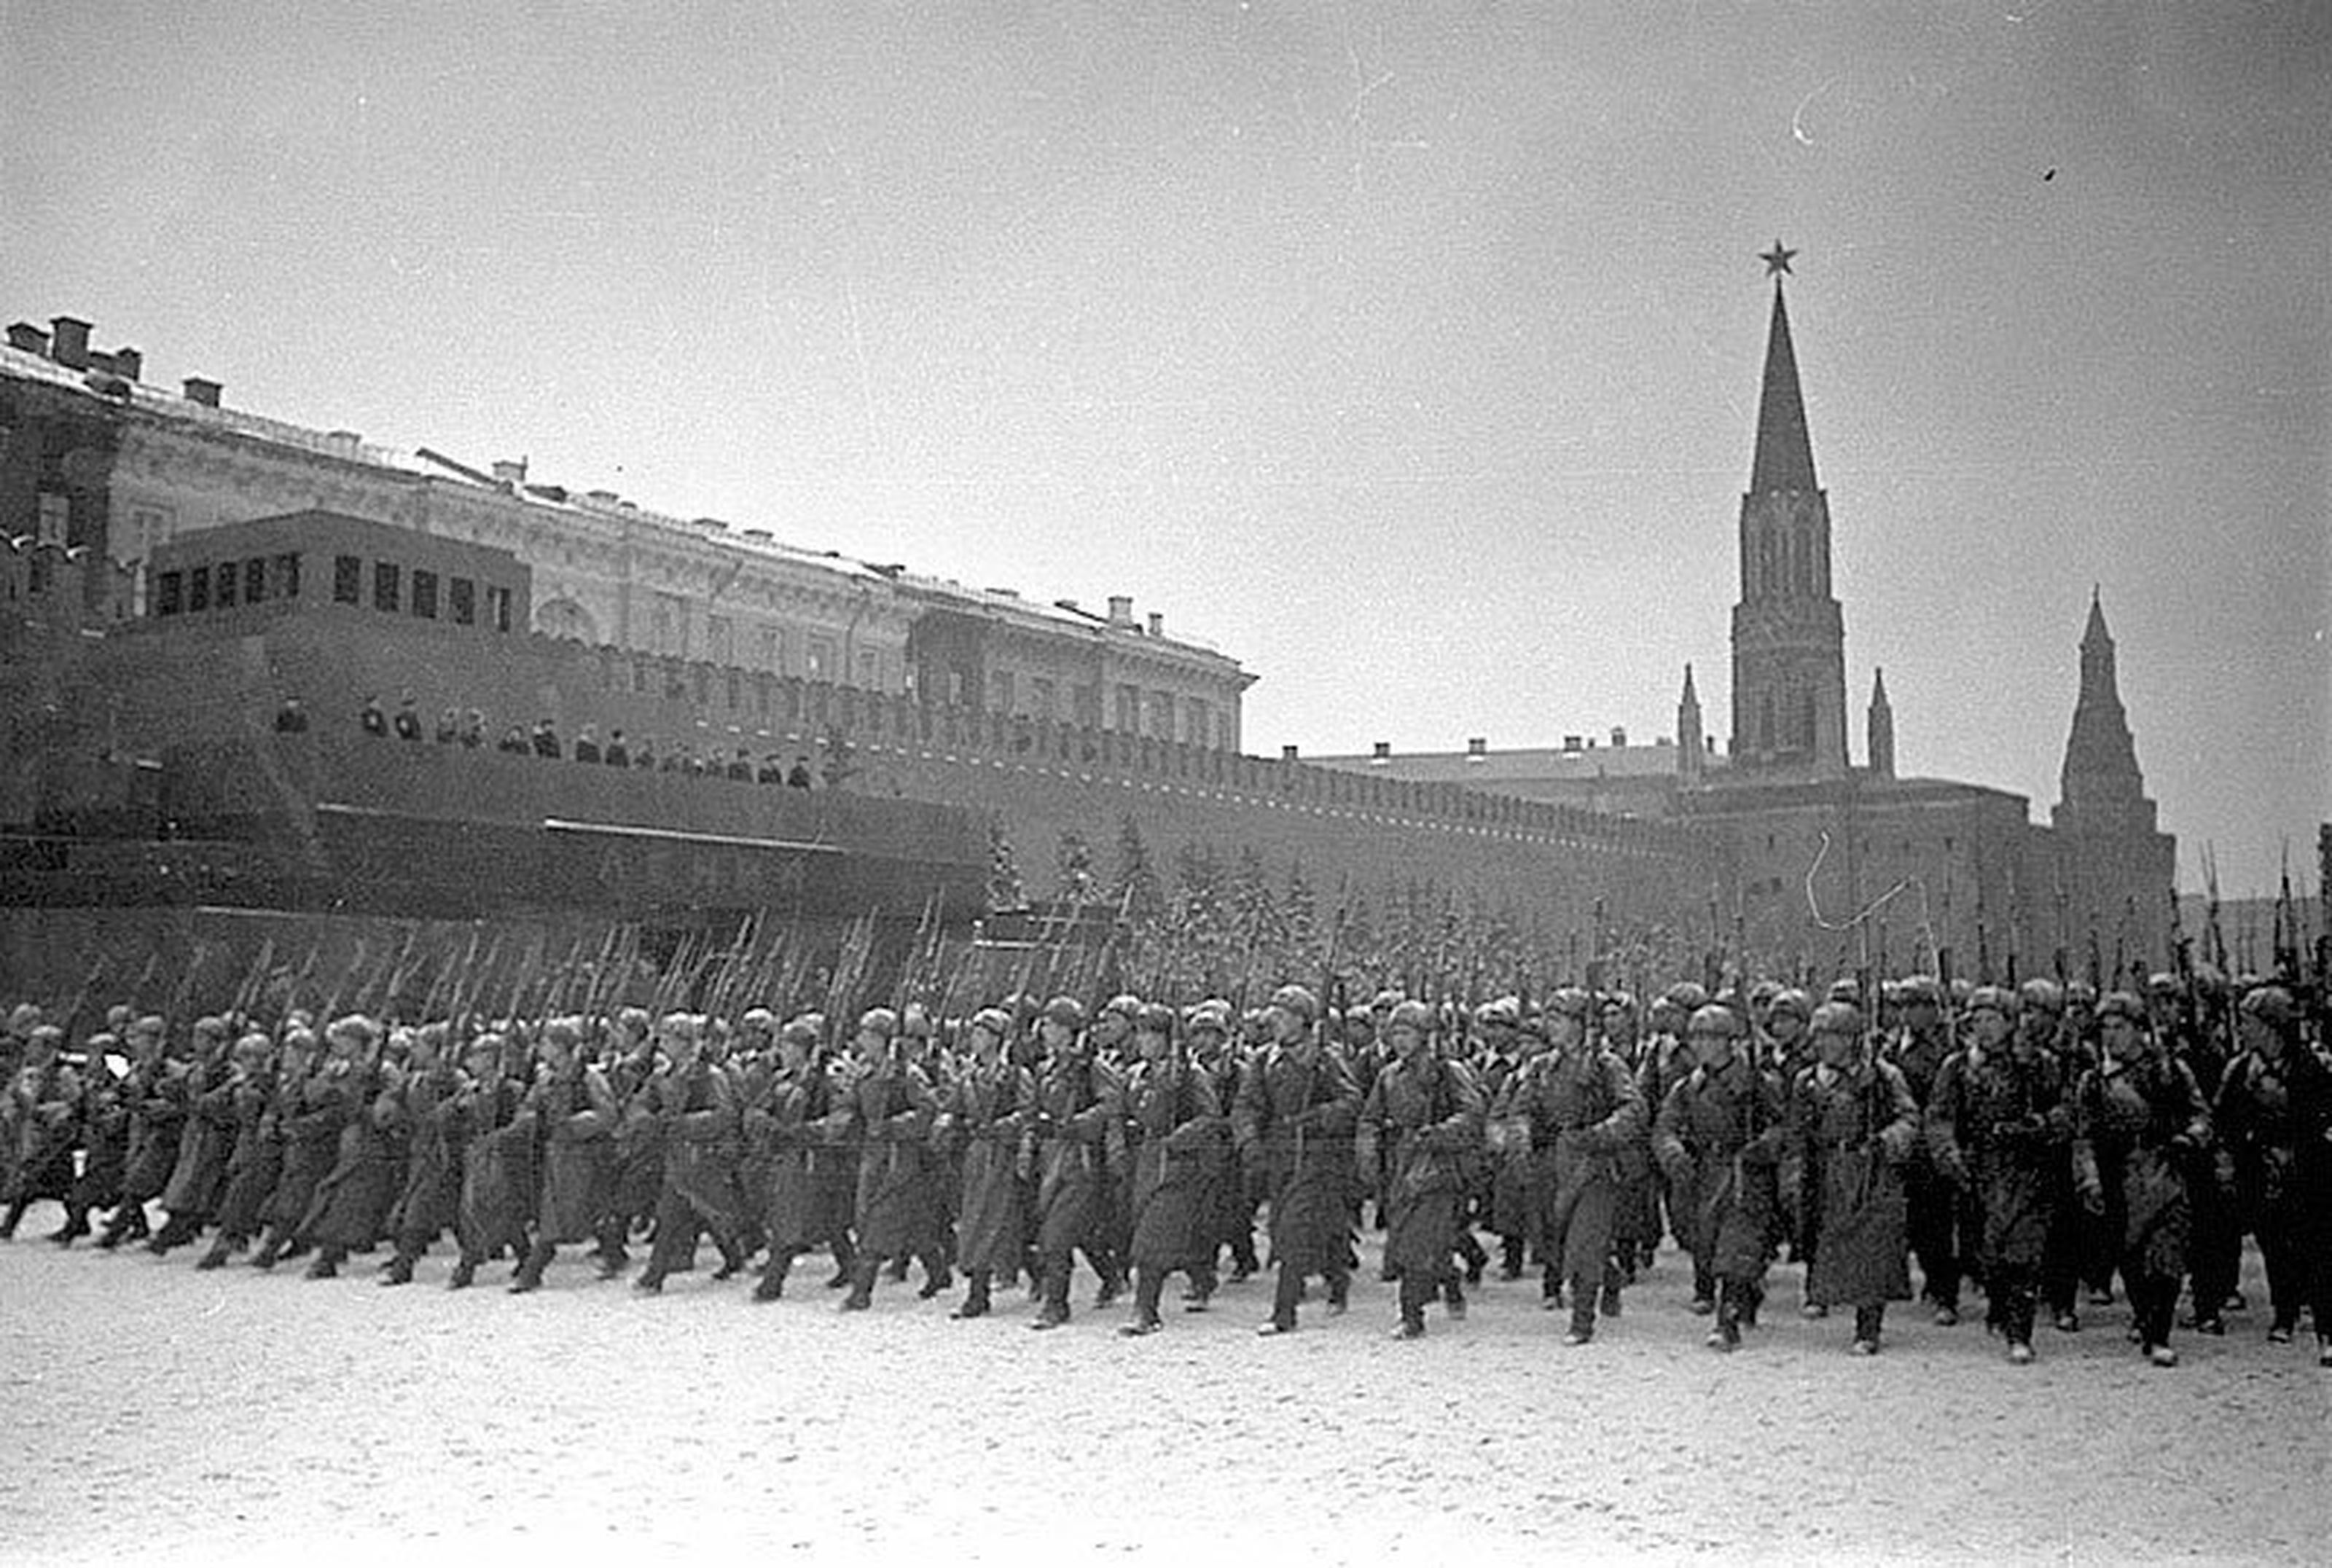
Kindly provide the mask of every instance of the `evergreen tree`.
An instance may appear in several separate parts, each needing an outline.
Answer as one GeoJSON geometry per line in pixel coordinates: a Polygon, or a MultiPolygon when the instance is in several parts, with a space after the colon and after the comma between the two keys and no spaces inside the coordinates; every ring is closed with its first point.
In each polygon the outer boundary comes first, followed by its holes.
{"type": "Polygon", "coordinates": [[[1123,912],[1124,918],[1139,926],[1155,922],[1164,912],[1164,898],[1146,846],[1134,817],[1129,812],[1123,817],[1119,837],[1116,877],[1107,892],[1110,902],[1123,912]]]}
{"type": "Polygon", "coordinates": [[[1097,893],[1097,880],[1093,871],[1090,850],[1082,837],[1073,829],[1066,829],[1061,833],[1056,857],[1056,899],[1076,906],[1090,903],[1097,893]]]}

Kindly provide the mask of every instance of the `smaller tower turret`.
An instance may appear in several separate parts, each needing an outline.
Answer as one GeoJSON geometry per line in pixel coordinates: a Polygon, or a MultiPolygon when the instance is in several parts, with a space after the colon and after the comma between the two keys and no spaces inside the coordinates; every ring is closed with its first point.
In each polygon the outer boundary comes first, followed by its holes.
{"type": "Polygon", "coordinates": [[[1868,714],[1868,750],[1869,771],[1879,779],[1893,779],[1896,774],[1894,722],[1891,706],[1884,685],[1883,668],[1874,671],[1874,683],[1868,714]]]}

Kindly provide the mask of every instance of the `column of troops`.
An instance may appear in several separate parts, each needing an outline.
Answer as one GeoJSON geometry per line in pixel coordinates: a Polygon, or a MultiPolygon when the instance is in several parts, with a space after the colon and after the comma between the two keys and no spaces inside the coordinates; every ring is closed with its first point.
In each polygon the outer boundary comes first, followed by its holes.
{"type": "Polygon", "coordinates": [[[1851,1350],[1877,1353],[1888,1303],[1910,1300],[1916,1262],[1925,1311],[1949,1326],[1974,1289],[2009,1362],[2030,1362],[2038,1317],[2069,1334],[2120,1286],[2129,1338],[2155,1365],[2174,1366],[2173,1322],[2214,1335],[2236,1309],[2245,1236],[2262,1252],[2271,1343],[2289,1343],[2306,1321],[2332,1368],[2332,1067],[2287,986],[2248,982],[2195,996],[2166,974],[2138,994],[2031,980],[2015,989],[1888,981],[1871,1018],[1854,979],[1814,996],[1767,983],[1715,997],[1683,982],[1651,1001],[1572,988],[1468,1008],[1383,993],[1339,1015],[1292,983],[1262,1008],[1015,998],[955,1020],[877,1007],[843,1034],[819,1017],[664,1015],[390,1025],[370,1017],[169,1019],[114,1008],[103,1031],[74,1043],[27,1003],[0,1035],[0,1237],[41,1202],[61,1206],[54,1243],[193,1250],[201,1269],[306,1259],[309,1278],[333,1277],[355,1253],[381,1252],[380,1284],[408,1285],[431,1248],[449,1238],[451,1288],[510,1258],[509,1291],[536,1291],[568,1248],[613,1279],[647,1246],[635,1289],[655,1293],[712,1246],[718,1281],[754,1269],[753,1300],[779,1298],[798,1258],[825,1254],[845,1312],[919,1265],[922,1298],[962,1289],[951,1315],[977,1320],[1025,1279],[1037,1331],[1066,1324],[1080,1257],[1104,1308],[1131,1292],[1130,1336],[1158,1333],[1171,1276],[1185,1311],[1206,1311],[1221,1283],[1277,1269],[1266,1334],[1295,1331],[1304,1302],[1344,1313],[1364,1228],[1377,1228],[1402,1340],[1424,1334],[1429,1308],[1463,1318],[1468,1285],[1536,1276],[1542,1300],[1585,1345],[1669,1234],[1687,1250],[1709,1347],[1731,1352],[1758,1322],[1774,1261],[1802,1265],[1802,1316],[1851,1315],[1851,1350]]]}

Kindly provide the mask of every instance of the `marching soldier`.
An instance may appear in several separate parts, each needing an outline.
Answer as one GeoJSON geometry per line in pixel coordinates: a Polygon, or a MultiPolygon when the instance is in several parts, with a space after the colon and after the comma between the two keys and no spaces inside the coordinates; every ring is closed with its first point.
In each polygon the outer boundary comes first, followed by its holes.
{"type": "MultiPolygon", "coordinates": [[[[1252,1276],[1260,1267],[1253,1240],[1257,1197],[1244,1180],[1235,1157],[1225,1161],[1206,1190],[1209,1221],[1208,1257],[1211,1267],[1227,1248],[1232,1263],[1231,1283],[1240,1283],[1252,1276]]],[[[1193,1008],[1186,1033],[1193,1069],[1205,1075],[1219,1108],[1235,1105],[1244,1069],[1242,1056],[1231,1043],[1231,1009],[1228,1002],[1211,999],[1193,1008]]]]}
{"type": "Polygon", "coordinates": [[[1530,1162],[1527,1145],[1507,1137],[1507,1100],[1516,1078],[1537,1042],[1524,1029],[1520,999],[1507,996],[1485,1004],[1476,1018],[1484,1044],[1478,1076],[1487,1103],[1483,1216],[1501,1243],[1500,1279],[1513,1282],[1523,1276],[1527,1239],[1532,1229],[1530,1162]]]}
{"type": "Polygon", "coordinates": [[[1851,1306],[1855,1315],[1853,1351],[1867,1356],[1878,1351],[1886,1303],[1911,1296],[1905,1246],[1905,1203],[1899,1173],[1917,1140],[1918,1110],[1898,1070],[1866,1051],[1860,1013],[1849,1003],[1831,1000],[1815,1009],[1810,1024],[1814,1060],[1793,1079],[1790,1105],[1790,1141],[1796,1150],[1806,1248],[1805,1297],[1819,1316],[1833,1306],[1851,1306]]]}
{"type": "Polygon", "coordinates": [[[1266,1335],[1292,1333],[1307,1276],[1325,1276],[1330,1315],[1345,1311],[1351,1282],[1345,1258],[1352,1134],[1360,1109],[1359,1094],[1343,1065],[1324,1048],[1316,1030],[1319,1006],[1306,988],[1293,984],[1279,987],[1266,1012],[1273,1043],[1243,1082],[1234,1115],[1234,1132],[1242,1163],[1262,1168],[1269,1198],[1272,1258],[1279,1272],[1272,1317],[1257,1330],[1266,1335]]]}
{"type": "Polygon", "coordinates": [[[1036,1213],[1040,1307],[1030,1327],[1044,1331],[1066,1324],[1070,1315],[1068,1295],[1075,1251],[1082,1248],[1106,1288],[1120,1267],[1102,1231],[1104,1213],[1109,1131],[1123,1116],[1122,1085],[1115,1073],[1091,1052],[1082,1007],[1072,999],[1057,996],[1045,1005],[1037,1026],[1046,1057],[1037,1089],[1037,1114],[1027,1140],[1028,1165],[1037,1181],[1036,1213]]]}
{"type": "Polygon", "coordinates": [[[620,1114],[613,1092],[600,1070],[581,1056],[581,1031],[578,1019],[552,1018],[543,1030],[543,1054],[521,1106],[521,1114],[530,1114],[536,1123],[540,1176],[533,1243],[508,1288],[516,1295],[539,1288],[559,1245],[594,1240],[609,1200],[608,1185],[613,1173],[614,1132],[620,1114]]]}
{"type": "Polygon", "coordinates": [[[702,1020],[691,1015],[673,1012],[658,1027],[668,1064],[649,1080],[645,1092],[663,1150],[663,1182],[656,1209],[655,1237],[648,1263],[633,1287],[645,1294],[658,1293],[670,1274],[691,1268],[700,1233],[710,1231],[723,1260],[713,1279],[729,1279],[744,1267],[733,1171],[741,1125],[731,1080],[705,1054],[702,1020]]]}
{"type": "Polygon", "coordinates": [[[1227,1151],[1228,1125],[1207,1075],[1194,1067],[1174,1039],[1175,1018],[1171,1008],[1146,1003],[1136,1015],[1133,1037],[1137,1058],[1127,1073],[1123,1090],[1123,1151],[1117,1155],[1130,1173],[1132,1226],[1129,1257],[1135,1286],[1134,1316],[1120,1332],[1132,1337],[1152,1334],[1162,1327],[1160,1305],[1165,1276],[1180,1270],[1189,1277],[1188,1311],[1204,1311],[1216,1286],[1208,1200],[1227,1151]]]}
{"type": "Polygon", "coordinates": [[[967,1296],[950,1315],[961,1321],[979,1318],[991,1312],[993,1285],[999,1274],[1008,1285],[1020,1270],[1026,1225],[1018,1163],[1035,1114],[1036,1087],[1032,1075],[1008,1057],[1005,1046],[1012,1032],[1011,1016],[998,1008],[979,1010],[968,1023],[970,1058],[947,1088],[935,1133],[961,1148],[956,1258],[967,1276],[967,1296]]]}
{"type": "MultiPolygon", "coordinates": [[[[1906,1171],[1908,1242],[1920,1265],[1923,1298],[1932,1305],[1936,1324],[1955,1326],[1962,1271],[1960,1194],[1938,1167],[1927,1146],[1923,1122],[1922,1141],[1906,1171]]],[[[1933,977],[1919,975],[1903,981],[1899,995],[1904,1029],[1894,1044],[1892,1058],[1926,1116],[1936,1078],[1953,1047],[1942,1009],[1942,989],[1933,977]]]]}
{"type": "Polygon", "coordinates": [[[1668,1180],[1675,1218],[1694,1259],[1696,1313],[1713,1313],[1716,1320],[1706,1342],[1711,1348],[1729,1352],[1740,1346],[1742,1326],[1755,1324],[1777,1209],[1775,1168],[1788,1131],[1781,1085],[1741,1048],[1742,1020],[1731,1008],[1712,1004],[1693,1013],[1687,1030],[1697,1060],[1695,1070],[1672,1089],[1655,1123],[1654,1151],[1668,1180]]]}
{"type": "Polygon", "coordinates": [[[404,1134],[406,1154],[404,1180],[387,1224],[395,1252],[383,1267],[381,1285],[393,1287],[411,1283],[415,1265],[439,1233],[457,1227],[462,1190],[461,1144],[446,1114],[461,1085],[461,1071],[447,1056],[445,1026],[435,1022],[416,1031],[405,1064],[387,1073],[394,1120],[404,1134]]]}
{"type": "Polygon", "coordinates": [[[877,1272],[885,1260],[903,1260],[924,1251],[932,1245],[928,1229],[932,1208],[925,1162],[937,1101],[921,1070],[906,1059],[897,1044],[898,1018],[889,1008],[875,1008],[863,1015],[854,1040],[857,1070],[849,1093],[853,1123],[861,1141],[855,1209],[856,1248],[849,1293],[841,1305],[846,1312],[869,1309],[877,1272]]]}
{"type": "Polygon", "coordinates": [[[1964,1015],[1970,1042],[1946,1060],[1935,1081],[1925,1118],[1928,1140],[1938,1171],[1964,1198],[1979,1221],[1975,1256],[1988,1299],[1987,1328],[2007,1339],[2009,1361],[2021,1365],[2032,1361],[2031,1333],[2039,1280],[2060,1162],[2069,1130],[2057,1063],[2031,1037],[2017,1033],[2013,994],[1998,986],[1974,989],[1964,1015]]]}
{"type": "Polygon", "coordinates": [[[2147,1032],[2145,1006],[2134,994],[2117,990],[2100,999],[2097,1011],[2104,1044],[2104,1060],[2080,1080],[2075,1111],[2075,1173],[2082,1202],[2103,1219],[2118,1248],[2117,1263],[2135,1318],[2133,1336],[2156,1367],[2175,1367],[2179,1357],[2169,1343],[2175,1304],[2187,1265],[2192,1218],[2186,1172],[2210,1145],[2209,1113],[2189,1069],[2147,1032]]]}
{"type": "Polygon", "coordinates": [[[266,1209],[281,1169],[282,1149],[270,1117],[276,1085],[267,1036],[253,1031],[237,1041],[230,1057],[228,1082],[234,1110],[234,1137],[227,1158],[225,1181],[215,1215],[215,1234],[212,1245],[196,1267],[205,1271],[220,1268],[263,1229],[266,1209]]]}
{"type": "MultiPolygon", "coordinates": [[[[51,1198],[68,1203],[68,1223],[53,1238],[69,1244],[76,1233],[86,1234],[85,1210],[74,1211],[70,1203],[75,1179],[73,1158],[82,1094],[82,1077],[61,1059],[64,1033],[58,1026],[34,1023],[24,1034],[24,1056],[5,1089],[10,1114],[0,1125],[10,1144],[5,1214],[0,1217],[0,1240],[12,1238],[31,1203],[51,1198]]],[[[94,1039],[90,1048],[91,1072],[104,1072],[94,1039]]]]}
{"type": "Polygon", "coordinates": [[[1404,999],[1391,1009],[1386,1030],[1392,1060],[1377,1075],[1362,1109],[1355,1143],[1363,1169],[1383,1169],[1386,1213],[1384,1272],[1398,1284],[1400,1322],[1393,1337],[1410,1340],[1425,1334],[1424,1308],[1439,1292],[1454,1319],[1465,1316],[1466,1297],[1451,1259],[1463,1218],[1468,1173],[1482,1137],[1486,1108],[1480,1090],[1467,1065],[1444,1059],[1431,1047],[1431,1011],[1421,1002],[1404,999]]]}
{"type": "Polygon", "coordinates": [[[1548,997],[1544,1017],[1550,1047],[1525,1066],[1510,1092],[1509,1107],[1532,1148],[1534,1209],[1541,1220],[1537,1244],[1546,1279],[1545,1303],[1555,1305],[1559,1283],[1570,1293],[1571,1324],[1566,1344],[1585,1345],[1594,1335],[1599,1289],[1604,1315],[1618,1315],[1620,1297],[1618,1270],[1611,1260],[1611,1234],[1618,1200],[1622,1156],[1641,1133],[1646,1120],[1639,1089],[1618,1056],[1590,1042],[1587,1026],[1593,1000],[1584,990],[1564,987],[1548,997]]]}
{"type": "Polygon", "coordinates": [[[2232,1162],[2239,1203],[2262,1254],[2271,1312],[2269,1343],[2282,1344],[2292,1341],[2305,1297],[2308,1238],[2322,1223],[2308,1208],[2298,1178],[2299,1129],[2295,1117],[2295,1079],[2304,1082],[2311,1067],[2322,1070],[2298,1038],[2298,1015],[2289,992],[2279,986],[2260,986],[2245,994],[2237,1009],[2241,1053],[2226,1066],[2213,1109],[2213,1123],[2219,1143],[2232,1162]]]}

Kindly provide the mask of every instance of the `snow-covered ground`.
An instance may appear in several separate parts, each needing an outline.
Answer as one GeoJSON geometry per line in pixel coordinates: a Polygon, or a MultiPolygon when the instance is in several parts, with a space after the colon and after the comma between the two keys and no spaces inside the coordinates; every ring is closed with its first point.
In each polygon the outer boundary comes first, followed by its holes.
{"type": "Polygon", "coordinates": [[[1524,1563],[1559,1551],[1606,1558],[2320,1561],[2332,1533],[2332,1383],[2309,1343],[2270,1347],[2256,1257],[2245,1282],[2255,1304],[2220,1341],[2180,1334],[2184,1366],[2154,1370],[2123,1340],[2124,1309],[2092,1309],[2076,1337],[2041,1328],[2037,1365],[2012,1368],[1981,1326],[1981,1303],[1950,1331],[1900,1305],[1879,1358],[1848,1355],[1849,1322],[1798,1319],[1795,1269],[1777,1268],[1766,1322],[1730,1357],[1706,1350],[1671,1251],[1588,1348],[1566,1349],[1532,1281],[1480,1287],[1467,1322],[1435,1316],[1423,1342],[1392,1343],[1392,1293],[1366,1272],[1343,1318],[1308,1304],[1297,1335],[1258,1340],[1266,1282],[1227,1287],[1204,1316],[1173,1309],[1163,1334],[1121,1339],[1124,1311],[1093,1312],[1087,1278],[1067,1330],[1032,1334],[1018,1289],[989,1320],[956,1323],[909,1285],[884,1284],[870,1314],[840,1315],[814,1261],[772,1305],[694,1272],[649,1299],[563,1260],[538,1295],[508,1296],[498,1264],[468,1293],[447,1293],[442,1255],[407,1289],[381,1290],[366,1258],[335,1281],[193,1267],[195,1253],[62,1251],[38,1239],[57,1219],[44,1204],[0,1252],[0,1563],[496,1561],[663,1561],[741,1547],[759,1560],[1047,1563],[1173,1556],[1188,1566],[1281,1546],[1304,1564],[1504,1550],[1524,1563]]]}

